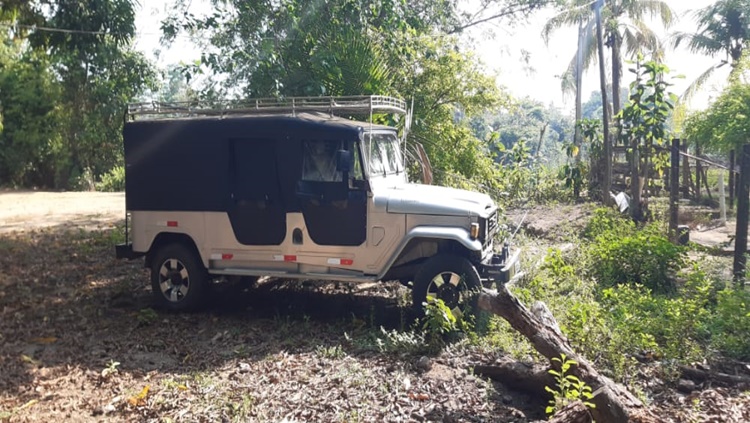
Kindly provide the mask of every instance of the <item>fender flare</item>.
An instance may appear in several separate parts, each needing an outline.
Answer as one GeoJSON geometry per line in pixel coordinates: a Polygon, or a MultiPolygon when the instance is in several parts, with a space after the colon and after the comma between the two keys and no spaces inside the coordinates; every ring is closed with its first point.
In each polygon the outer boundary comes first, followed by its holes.
{"type": "Polygon", "coordinates": [[[470,235],[468,230],[463,228],[430,226],[419,226],[412,229],[407,233],[386,263],[377,276],[378,279],[382,278],[387,273],[411,240],[418,239],[424,239],[451,240],[457,242],[469,251],[478,252],[482,252],[482,243],[477,239],[471,239],[470,235]]]}

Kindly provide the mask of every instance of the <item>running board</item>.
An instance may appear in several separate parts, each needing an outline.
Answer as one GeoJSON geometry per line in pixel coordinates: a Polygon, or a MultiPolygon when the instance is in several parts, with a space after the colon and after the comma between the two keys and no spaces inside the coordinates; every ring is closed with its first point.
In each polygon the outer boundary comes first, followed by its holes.
{"type": "Polygon", "coordinates": [[[315,272],[307,273],[293,273],[281,270],[257,270],[255,269],[251,270],[239,268],[226,268],[222,269],[215,269],[209,270],[209,274],[222,275],[257,276],[261,276],[282,277],[298,279],[308,279],[315,278],[325,280],[352,282],[372,282],[379,281],[375,275],[365,275],[361,276],[351,275],[347,275],[332,273],[319,273],[315,272]]]}
{"type": "Polygon", "coordinates": [[[209,274],[226,275],[253,276],[283,276],[290,275],[288,271],[274,269],[262,270],[250,270],[239,268],[226,268],[222,269],[210,269],[209,274]]]}

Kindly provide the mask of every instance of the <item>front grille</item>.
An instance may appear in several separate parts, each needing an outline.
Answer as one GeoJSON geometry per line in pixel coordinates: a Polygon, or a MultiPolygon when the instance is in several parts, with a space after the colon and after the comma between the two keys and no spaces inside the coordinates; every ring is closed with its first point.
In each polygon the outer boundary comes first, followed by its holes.
{"type": "Polygon", "coordinates": [[[498,214],[496,210],[495,212],[491,214],[488,218],[487,226],[487,230],[488,238],[491,238],[497,233],[498,229],[498,214]]]}

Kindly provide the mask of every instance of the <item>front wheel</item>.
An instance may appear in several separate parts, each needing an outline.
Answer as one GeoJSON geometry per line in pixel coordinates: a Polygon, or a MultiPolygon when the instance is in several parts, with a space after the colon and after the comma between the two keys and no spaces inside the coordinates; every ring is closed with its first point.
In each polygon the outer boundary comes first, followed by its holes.
{"type": "Polygon", "coordinates": [[[158,305],[173,311],[191,311],[200,308],[205,302],[209,278],[206,270],[197,254],[182,244],[170,244],[161,248],[155,255],[151,268],[151,278],[153,295],[158,305]]]}
{"type": "Polygon", "coordinates": [[[473,292],[479,289],[481,281],[478,272],[469,260],[460,256],[449,254],[439,254],[427,260],[417,272],[415,276],[412,294],[414,309],[421,314],[424,309],[424,304],[430,299],[441,299],[448,308],[455,311],[474,306],[471,300],[473,292]]]}

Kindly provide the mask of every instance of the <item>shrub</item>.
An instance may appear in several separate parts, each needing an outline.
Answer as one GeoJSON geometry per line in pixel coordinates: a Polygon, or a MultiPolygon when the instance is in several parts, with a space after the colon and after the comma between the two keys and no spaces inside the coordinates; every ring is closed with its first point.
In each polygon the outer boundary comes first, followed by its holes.
{"type": "Polygon", "coordinates": [[[612,236],[624,236],[629,235],[635,232],[635,225],[632,220],[615,210],[610,208],[599,208],[593,211],[595,212],[584,229],[584,237],[593,240],[597,237],[604,234],[609,234],[612,236]]]}
{"type": "Polygon", "coordinates": [[[712,345],[719,351],[731,357],[741,360],[750,360],[750,292],[740,289],[726,289],[718,293],[717,298],[716,310],[710,328],[713,334],[712,345]]]}
{"type": "Polygon", "coordinates": [[[114,167],[107,173],[101,176],[101,181],[96,184],[96,188],[98,191],[113,192],[117,192],[124,191],[125,187],[125,168],[119,165],[114,167]]]}
{"type": "Polygon", "coordinates": [[[602,287],[607,287],[625,283],[633,283],[640,284],[655,293],[673,293],[675,289],[673,275],[679,268],[685,264],[685,249],[672,243],[654,227],[650,226],[628,235],[623,235],[620,229],[608,230],[597,236],[589,251],[590,265],[590,273],[602,287]]]}

